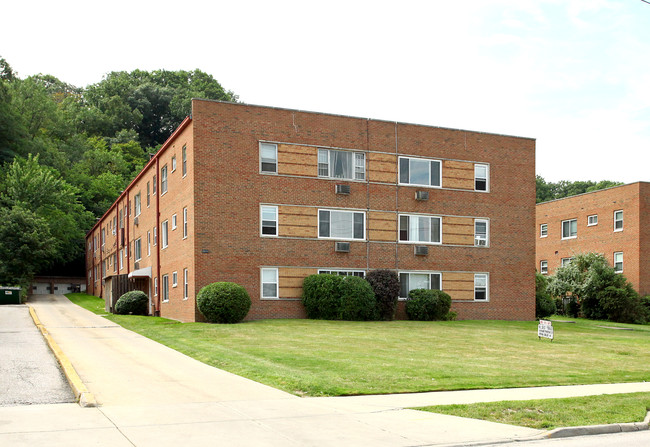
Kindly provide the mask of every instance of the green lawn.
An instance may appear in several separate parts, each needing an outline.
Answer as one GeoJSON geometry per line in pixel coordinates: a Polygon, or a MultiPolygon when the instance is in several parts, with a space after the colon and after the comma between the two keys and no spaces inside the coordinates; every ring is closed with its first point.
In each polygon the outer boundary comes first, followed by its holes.
{"type": "MultiPolygon", "coordinates": [[[[555,341],[537,339],[537,322],[474,321],[426,322],[399,321],[389,322],[351,322],[308,320],[264,320],[231,325],[217,325],[201,323],[180,323],[162,318],[108,315],[110,320],[206,363],[298,395],[343,395],[418,392],[424,391],[646,381],[650,380],[650,326],[637,326],[582,320],[555,323],[555,341]],[[619,330],[608,327],[633,329],[619,330]]],[[[70,300],[99,314],[104,314],[102,299],[80,294],[69,294],[70,300]]]]}
{"type": "Polygon", "coordinates": [[[600,395],[595,396],[554,399],[519,401],[510,401],[457,405],[434,406],[417,409],[432,412],[522,426],[539,429],[553,429],[559,427],[565,427],[633,422],[642,422],[650,408],[650,393],[632,393],[628,394],[600,395]]]}

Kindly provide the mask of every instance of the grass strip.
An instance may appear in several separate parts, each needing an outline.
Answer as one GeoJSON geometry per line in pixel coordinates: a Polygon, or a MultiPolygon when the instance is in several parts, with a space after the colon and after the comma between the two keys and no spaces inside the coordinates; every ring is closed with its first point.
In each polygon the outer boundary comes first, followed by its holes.
{"type": "Polygon", "coordinates": [[[631,393],[625,394],[599,395],[595,396],[519,401],[508,401],[468,404],[433,406],[415,409],[419,410],[468,418],[479,419],[505,424],[521,426],[538,429],[552,429],[560,427],[568,427],[635,422],[642,422],[650,408],[650,393],[631,393]]]}
{"type": "MultiPolygon", "coordinates": [[[[314,396],[376,394],[451,390],[650,381],[650,327],[607,323],[607,326],[631,328],[635,330],[618,330],[600,327],[604,323],[577,319],[575,324],[555,322],[555,340],[538,340],[536,322],[486,321],[419,322],[415,321],[362,322],[308,320],[260,320],[231,325],[184,323],[157,317],[107,315],[107,319],[208,364],[295,394],[314,396]]],[[[72,301],[100,315],[105,315],[103,299],[87,295],[69,294],[72,301]]]]}

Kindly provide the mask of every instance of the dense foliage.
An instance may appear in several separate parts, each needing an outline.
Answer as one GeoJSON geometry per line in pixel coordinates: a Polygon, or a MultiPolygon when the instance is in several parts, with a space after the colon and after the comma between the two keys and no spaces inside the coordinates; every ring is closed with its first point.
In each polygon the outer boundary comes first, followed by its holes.
{"type": "Polygon", "coordinates": [[[547,278],[543,275],[539,273],[536,273],[536,318],[540,319],[545,318],[556,313],[556,303],[551,297],[547,290],[548,282],[547,278]]]}
{"type": "Polygon", "coordinates": [[[568,265],[559,268],[549,281],[548,290],[551,295],[559,297],[569,295],[575,298],[580,305],[580,310],[584,317],[591,319],[608,319],[613,321],[629,323],[646,323],[650,317],[641,299],[623,274],[615,272],[614,268],[610,266],[603,255],[594,253],[576,254],[568,265]]]}
{"type": "Polygon", "coordinates": [[[317,274],[306,277],[303,283],[303,302],[308,318],[315,319],[360,321],[377,320],[377,302],[373,291],[369,283],[361,278],[353,276],[341,276],[334,274],[317,274]]]}
{"type": "Polygon", "coordinates": [[[423,321],[443,320],[448,319],[448,315],[451,307],[451,297],[446,293],[440,290],[420,289],[414,289],[410,291],[406,304],[406,312],[409,319],[423,321]]]}
{"type": "Polygon", "coordinates": [[[546,182],[541,176],[536,175],[536,202],[539,203],[585,193],[599,190],[623,184],[621,182],[617,182],[606,180],[598,182],[590,181],[574,181],[574,182],[563,180],[555,183],[551,182],[546,182]]]}
{"type": "Polygon", "coordinates": [[[121,315],[148,315],[148,308],[149,300],[147,296],[144,292],[137,290],[127,292],[120,297],[115,304],[115,313],[121,315]]]}
{"type": "Polygon", "coordinates": [[[237,323],[243,320],[246,316],[251,306],[251,300],[249,295],[245,288],[235,283],[227,282],[216,282],[203,287],[196,296],[198,310],[205,316],[206,320],[212,323],[224,323],[228,324],[237,323]]]}
{"type": "Polygon", "coordinates": [[[376,298],[378,317],[379,319],[389,321],[394,319],[395,313],[397,306],[400,287],[399,277],[395,271],[384,269],[370,271],[365,277],[371,286],[376,298]]]}
{"type": "Polygon", "coordinates": [[[192,97],[236,102],[237,96],[224,88],[210,75],[199,70],[110,72],[102,81],[83,88],[75,87],[49,75],[37,75],[21,79],[5,59],[0,58],[0,165],[0,212],[7,220],[2,223],[11,226],[22,225],[35,229],[27,234],[5,232],[0,241],[0,253],[15,253],[13,257],[0,259],[0,284],[28,284],[35,273],[51,273],[85,275],[83,264],[83,242],[85,234],[114,201],[119,194],[186,116],[190,115],[192,97]],[[39,244],[39,239],[49,244],[39,244]],[[9,258],[13,266],[7,266],[9,258]]]}
{"type": "Polygon", "coordinates": [[[339,287],[341,298],[341,319],[351,321],[365,321],[376,320],[378,315],[377,310],[377,301],[371,285],[365,279],[354,276],[348,276],[344,278],[339,287]]]}

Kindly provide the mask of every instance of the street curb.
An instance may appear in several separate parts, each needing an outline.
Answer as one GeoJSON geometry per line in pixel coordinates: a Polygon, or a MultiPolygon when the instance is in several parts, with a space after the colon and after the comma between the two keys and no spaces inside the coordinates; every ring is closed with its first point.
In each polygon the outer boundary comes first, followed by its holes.
{"type": "Polygon", "coordinates": [[[647,412],[646,416],[643,422],[613,424],[585,426],[558,428],[544,434],[541,438],[560,438],[577,436],[592,435],[607,434],[639,431],[648,430],[650,427],[650,412],[647,412]]]}
{"type": "Polygon", "coordinates": [[[50,335],[40,321],[35,311],[31,305],[28,305],[30,314],[35,324],[42,334],[60,365],[71,387],[77,401],[81,407],[96,407],[97,403],[93,394],[89,392],[85,385],[80,378],[70,361],[50,335]]]}

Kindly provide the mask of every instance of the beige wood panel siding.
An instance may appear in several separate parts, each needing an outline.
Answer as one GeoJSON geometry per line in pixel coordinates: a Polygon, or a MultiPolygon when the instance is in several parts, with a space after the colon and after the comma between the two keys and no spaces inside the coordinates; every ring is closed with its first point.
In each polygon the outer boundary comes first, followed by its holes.
{"type": "Polygon", "coordinates": [[[446,272],[442,274],[442,289],[451,296],[452,299],[457,300],[474,300],[474,273],[458,272],[446,272]]]}
{"type": "Polygon", "coordinates": [[[368,213],[368,236],[370,241],[390,241],[395,242],[397,237],[397,213],[377,212],[372,211],[368,213]]]}
{"type": "Polygon", "coordinates": [[[317,238],[317,224],[318,220],[317,216],[318,210],[313,208],[290,206],[278,206],[279,236],[292,237],[302,237],[317,238]]]}
{"type": "Polygon", "coordinates": [[[369,181],[391,183],[395,183],[397,178],[397,155],[374,153],[368,153],[367,156],[368,160],[367,165],[369,181]]]}
{"type": "Polygon", "coordinates": [[[278,144],[278,174],[289,175],[295,175],[317,177],[317,148],[303,146],[282,144],[278,144]]]}
{"type": "Polygon", "coordinates": [[[309,268],[278,268],[279,286],[279,298],[302,298],[302,290],[304,278],[310,275],[319,273],[317,269],[309,268]]]}
{"type": "Polygon", "coordinates": [[[465,217],[445,217],[442,218],[443,224],[443,236],[442,240],[443,244],[466,245],[474,245],[474,219],[465,217]]]}
{"type": "Polygon", "coordinates": [[[447,160],[443,160],[442,176],[443,174],[442,185],[445,188],[452,188],[459,189],[474,190],[474,163],[470,162],[463,162],[447,160]]]}

